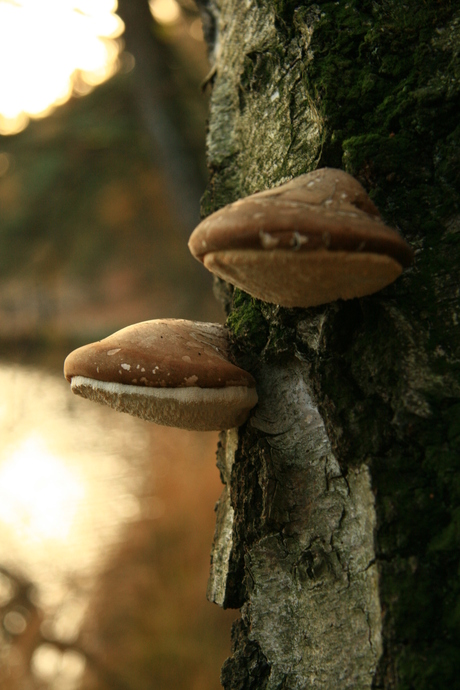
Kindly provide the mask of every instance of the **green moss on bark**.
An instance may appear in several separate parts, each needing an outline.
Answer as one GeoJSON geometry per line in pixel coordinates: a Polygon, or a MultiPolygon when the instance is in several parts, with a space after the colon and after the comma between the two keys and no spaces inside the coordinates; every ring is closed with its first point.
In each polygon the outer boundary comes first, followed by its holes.
{"type": "Polygon", "coordinates": [[[304,310],[296,309],[285,309],[273,304],[266,303],[251,296],[235,287],[229,309],[229,315],[226,324],[228,328],[234,352],[240,364],[250,370],[256,368],[261,359],[272,362],[286,361],[294,355],[296,325],[304,310]]]}
{"type": "Polygon", "coordinates": [[[385,610],[387,652],[382,665],[382,678],[395,676],[399,682],[394,686],[405,690],[455,687],[458,676],[458,650],[460,639],[460,583],[458,577],[460,536],[459,511],[460,498],[458,478],[460,459],[457,437],[450,441],[451,429],[458,429],[459,404],[444,400],[427,424],[414,424],[411,432],[417,441],[393,446],[388,455],[374,458],[372,468],[378,499],[380,524],[379,539],[381,566],[381,592],[385,610]]]}
{"type": "Polygon", "coordinates": [[[458,127],[460,64],[458,53],[460,34],[460,16],[455,14],[451,2],[406,0],[402,2],[391,0],[379,3],[351,1],[346,3],[320,3],[321,14],[312,38],[311,48],[315,56],[308,73],[309,86],[317,98],[327,131],[320,164],[343,167],[362,181],[390,222],[396,223],[410,234],[430,234],[439,230],[439,221],[458,211],[460,204],[460,188],[458,184],[459,131],[458,127]]]}
{"type": "Polygon", "coordinates": [[[460,661],[454,650],[460,646],[458,569],[460,565],[460,497],[457,477],[460,467],[458,442],[460,337],[458,327],[460,250],[458,216],[460,208],[458,113],[460,109],[459,16],[451,2],[379,2],[319,3],[321,13],[310,44],[315,57],[306,74],[326,127],[320,164],[345,168],[365,185],[385,218],[409,237],[416,248],[415,266],[394,286],[360,303],[343,305],[329,322],[327,356],[316,360],[315,373],[318,395],[335,450],[344,467],[370,457],[379,519],[377,542],[381,561],[385,651],[376,687],[424,689],[455,686],[460,670],[460,661]]]}
{"type": "Polygon", "coordinates": [[[234,343],[238,345],[240,349],[246,349],[245,344],[251,344],[251,348],[256,356],[262,351],[266,344],[268,336],[268,325],[262,311],[263,305],[260,301],[235,287],[233,294],[233,298],[230,313],[227,320],[227,325],[234,343]]]}

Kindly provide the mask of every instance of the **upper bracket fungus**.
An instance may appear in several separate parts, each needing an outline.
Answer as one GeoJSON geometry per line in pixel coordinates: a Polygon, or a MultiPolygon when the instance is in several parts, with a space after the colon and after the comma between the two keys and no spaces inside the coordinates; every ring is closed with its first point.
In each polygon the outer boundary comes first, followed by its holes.
{"type": "Polygon", "coordinates": [[[100,341],[78,348],[67,357],[64,364],[64,375],[71,384],[73,392],[89,399],[105,403],[113,408],[159,424],[187,429],[206,430],[226,429],[241,425],[248,417],[257,400],[255,382],[252,376],[228,360],[228,333],[223,325],[170,319],[141,322],[123,329],[100,341]]]}
{"type": "Polygon", "coordinates": [[[191,235],[189,242],[190,251],[208,270],[259,299],[288,307],[310,307],[341,299],[349,299],[374,293],[394,281],[412,261],[412,250],[398,232],[384,224],[376,208],[359,182],[342,170],[323,168],[296,178],[276,188],[257,193],[224,207],[201,222],[191,235]]]}

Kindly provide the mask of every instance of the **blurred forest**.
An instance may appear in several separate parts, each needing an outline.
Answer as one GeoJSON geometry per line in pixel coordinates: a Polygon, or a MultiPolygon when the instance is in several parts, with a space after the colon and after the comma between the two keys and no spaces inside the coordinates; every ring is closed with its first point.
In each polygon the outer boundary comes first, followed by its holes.
{"type": "MultiPolygon", "coordinates": [[[[73,348],[143,319],[172,317],[223,322],[223,315],[213,296],[210,278],[189,254],[187,238],[199,216],[199,198],[206,184],[205,145],[207,98],[200,86],[209,68],[199,15],[192,1],[181,0],[178,20],[165,25],[153,19],[146,0],[123,0],[117,9],[125,24],[118,74],[86,96],[72,98],[44,119],[34,120],[18,135],[0,137],[0,363],[6,367],[21,365],[61,377],[63,357],[73,348]]],[[[83,585],[69,578],[69,601],[82,585],[90,599],[76,633],[66,637],[53,622],[53,613],[41,607],[33,571],[0,564],[0,687],[4,690],[127,690],[162,689],[212,690],[219,687],[219,670],[230,649],[230,624],[235,615],[208,604],[205,597],[214,520],[213,508],[222,487],[215,464],[216,435],[185,432],[143,424],[137,428],[147,446],[147,462],[135,461],[136,443],[130,470],[138,474],[137,500],[143,508],[137,518],[127,520],[118,540],[104,550],[97,580],[83,585]]],[[[123,427],[116,412],[108,419],[114,430],[123,427]]]]}
{"type": "Polygon", "coordinates": [[[205,186],[205,128],[207,100],[199,88],[208,66],[203,42],[190,35],[190,26],[200,18],[188,5],[179,25],[161,26],[150,17],[147,2],[126,3],[130,13],[138,6],[140,17],[125,19],[128,50],[122,55],[120,73],[87,96],[75,98],[43,120],[33,121],[26,130],[16,136],[0,138],[0,336],[5,353],[9,341],[15,344],[56,346],[63,341],[66,347],[105,335],[124,325],[149,318],[170,317],[201,319],[223,319],[210,290],[210,279],[189,254],[185,241],[193,228],[191,214],[183,211],[194,194],[195,221],[199,221],[199,197],[205,186]],[[153,70],[138,62],[133,53],[152,62],[153,70]],[[179,179],[175,169],[183,170],[188,163],[190,170],[179,179]],[[167,130],[154,124],[158,120],[167,130]]]}

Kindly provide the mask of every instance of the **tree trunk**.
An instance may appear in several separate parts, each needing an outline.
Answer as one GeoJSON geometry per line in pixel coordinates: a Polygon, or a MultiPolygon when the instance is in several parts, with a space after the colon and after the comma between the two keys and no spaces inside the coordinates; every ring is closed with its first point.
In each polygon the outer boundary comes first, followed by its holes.
{"type": "Polygon", "coordinates": [[[219,503],[208,596],[220,606],[242,608],[232,633],[233,651],[223,668],[221,680],[225,690],[275,690],[392,688],[421,690],[458,687],[460,668],[460,583],[459,579],[460,483],[456,471],[460,466],[459,299],[459,108],[460,74],[458,53],[460,14],[450,0],[388,0],[309,3],[291,0],[201,0],[211,59],[215,62],[208,136],[209,185],[202,203],[203,216],[240,197],[272,187],[321,166],[343,168],[363,183],[388,224],[398,228],[415,250],[415,263],[395,284],[370,297],[308,309],[285,309],[259,301],[221,282],[215,286],[226,307],[236,361],[256,376],[260,401],[247,425],[222,435],[217,460],[225,487],[219,503]]]}
{"type": "Polygon", "coordinates": [[[172,92],[170,68],[158,39],[152,31],[153,19],[146,0],[120,0],[117,11],[124,21],[125,25],[124,39],[128,50],[132,53],[136,61],[133,84],[135,100],[140,116],[149,139],[151,153],[155,166],[160,166],[163,172],[171,206],[184,230],[184,234],[190,233],[199,218],[199,201],[204,185],[197,162],[190,151],[177,123],[172,116],[175,108],[180,105],[172,92]]]}

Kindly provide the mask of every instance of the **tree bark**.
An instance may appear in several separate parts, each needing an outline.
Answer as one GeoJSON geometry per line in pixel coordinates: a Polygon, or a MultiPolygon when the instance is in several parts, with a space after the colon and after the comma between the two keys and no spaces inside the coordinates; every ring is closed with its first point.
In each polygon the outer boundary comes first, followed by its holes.
{"type": "Polygon", "coordinates": [[[343,167],[365,186],[388,224],[398,228],[415,249],[415,264],[393,285],[370,297],[308,309],[285,309],[259,301],[219,281],[215,289],[226,306],[235,359],[256,376],[260,401],[247,425],[222,434],[217,460],[225,487],[218,506],[208,597],[223,607],[242,608],[232,633],[233,653],[223,666],[221,680],[225,690],[274,690],[394,688],[422,690],[457,686],[460,669],[460,583],[458,578],[460,530],[460,483],[456,475],[460,464],[459,301],[460,208],[459,188],[459,10],[449,0],[392,0],[309,3],[289,0],[209,0],[200,2],[214,66],[207,149],[210,180],[202,204],[203,217],[238,198],[277,185],[320,166],[343,167]]]}

